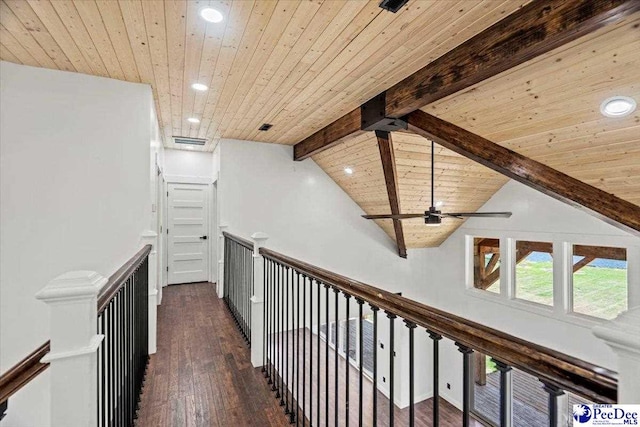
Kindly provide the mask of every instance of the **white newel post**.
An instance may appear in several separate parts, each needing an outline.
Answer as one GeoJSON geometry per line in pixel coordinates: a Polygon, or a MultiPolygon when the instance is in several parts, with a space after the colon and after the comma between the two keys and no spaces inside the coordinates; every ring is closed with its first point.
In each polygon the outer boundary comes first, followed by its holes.
{"type": "Polygon", "coordinates": [[[108,280],[93,271],[75,271],[66,273],[54,279],[36,294],[36,298],[46,303],[50,308],[50,342],[51,350],[41,361],[50,364],[51,394],[51,426],[80,426],[93,427],[97,426],[97,351],[104,336],[97,334],[97,295],[108,280]]]}
{"type": "Polygon", "coordinates": [[[219,227],[218,242],[219,248],[218,252],[219,256],[218,264],[218,272],[217,293],[219,298],[223,298],[224,294],[224,255],[225,257],[224,250],[224,238],[223,234],[227,229],[229,225],[220,225],[219,227]]]}
{"type": "Polygon", "coordinates": [[[622,313],[615,319],[598,326],[593,329],[593,333],[611,347],[612,350],[616,353],[618,361],[618,403],[625,404],[640,404],[640,306],[636,306],[622,313]]]}
{"type": "Polygon", "coordinates": [[[159,297],[157,267],[157,250],[158,236],[156,232],[149,230],[143,233],[141,237],[143,245],[151,244],[152,248],[148,256],[148,348],[149,354],[155,354],[157,350],[157,306],[159,302],[159,297]]]}
{"type": "Polygon", "coordinates": [[[263,247],[268,237],[265,233],[259,232],[255,232],[251,237],[254,243],[253,258],[253,281],[254,293],[251,299],[251,362],[254,367],[263,366],[264,334],[264,317],[263,313],[264,307],[264,267],[263,258],[259,252],[261,247],[263,247]]]}

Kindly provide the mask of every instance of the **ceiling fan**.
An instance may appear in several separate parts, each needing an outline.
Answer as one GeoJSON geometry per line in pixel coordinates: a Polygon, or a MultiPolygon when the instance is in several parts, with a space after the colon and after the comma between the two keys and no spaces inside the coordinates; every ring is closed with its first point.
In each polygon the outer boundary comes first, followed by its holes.
{"type": "Polygon", "coordinates": [[[434,142],[431,140],[431,205],[428,210],[423,213],[413,214],[399,214],[395,215],[391,214],[369,215],[362,215],[363,218],[368,219],[396,219],[398,220],[414,218],[424,218],[426,226],[438,226],[442,223],[442,218],[453,218],[462,219],[466,217],[500,218],[509,218],[513,214],[510,212],[486,212],[464,213],[443,213],[435,208],[434,193],[434,142]]]}

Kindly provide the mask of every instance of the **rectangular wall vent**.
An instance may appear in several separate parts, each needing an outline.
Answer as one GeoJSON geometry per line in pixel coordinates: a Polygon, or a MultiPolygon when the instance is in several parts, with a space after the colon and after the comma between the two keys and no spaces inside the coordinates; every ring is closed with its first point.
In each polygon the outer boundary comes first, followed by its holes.
{"type": "Polygon", "coordinates": [[[399,11],[409,0],[382,0],[378,6],[393,13],[395,13],[399,11]]]}
{"type": "Polygon", "coordinates": [[[206,139],[196,138],[185,137],[177,136],[173,136],[173,142],[176,144],[184,144],[189,145],[204,146],[206,142],[206,139]]]}

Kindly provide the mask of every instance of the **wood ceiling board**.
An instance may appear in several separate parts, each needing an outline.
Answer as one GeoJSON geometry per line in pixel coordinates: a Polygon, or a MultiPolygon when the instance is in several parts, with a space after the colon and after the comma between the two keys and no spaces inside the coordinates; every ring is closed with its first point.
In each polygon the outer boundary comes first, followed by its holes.
{"type": "Polygon", "coordinates": [[[129,0],[26,1],[4,0],[2,5],[13,14],[2,13],[2,26],[22,24],[21,38],[5,37],[0,58],[14,62],[110,77],[151,84],[165,146],[175,148],[170,137],[178,132],[210,139],[204,148],[211,151],[220,137],[256,138],[270,142],[290,142],[317,129],[349,105],[356,106],[372,94],[401,79],[433,56],[442,53],[519,7],[522,1],[497,2],[486,0],[463,1],[417,2],[394,15],[379,8],[377,2],[333,1],[298,2],[289,0],[252,2],[226,1],[173,2],[129,0]],[[222,11],[225,19],[221,24],[205,24],[197,15],[198,7],[208,3],[222,11]],[[207,93],[192,92],[189,80],[197,80],[211,87],[207,93]],[[275,125],[271,132],[257,134],[257,127],[267,120],[275,125]],[[190,125],[185,119],[191,115],[201,118],[200,125],[190,125]],[[416,64],[410,69],[404,64],[409,61],[416,64]]]}
{"type": "Polygon", "coordinates": [[[603,29],[475,86],[463,92],[437,102],[423,109],[428,112],[578,179],[636,204],[640,198],[640,186],[635,179],[640,177],[640,151],[638,147],[640,131],[640,111],[621,119],[613,119],[602,116],[599,109],[602,101],[610,96],[623,94],[640,101],[640,13],[635,13],[616,25],[603,29]],[[495,107],[500,105],[508,106],[508,111],[495,107]]]}
{"type": "Polygon", "coordinates": [[[19,44],[32,56],[39,66],[47,68],[57,68],[56,64],[52,59],[13,12],[6,3],[0,3],[0,16],[2,16],[3,38],[7,36],[7,32],[11,34],[12,39],[10,43],[19,44]]]}
{"type": "MultiPolygon", "coordinates": [[[[433,2],[426,8],[422,2],[408,3],[409,10],[396,14],[405,21],[398,22],[394,21],[391,29],[380,33],[372,38],[370,34],[362,34],[351,43],[348,48],[322,72],[311,85],[301,92],[287,106],[289,116],[284,119],[287,124],[293,119],[298,124],[289,131],[279,136],[276,142],[290,144],[298,142],[309,134],[309,129],[318,129],[322,127],[317,125],[318,117],[337,118],[363,103],[423,66],[427,62],[453,48],[469,37],[494,23],[519,7],[524,2],[465,2],[459,3],[466,7],[455,7],[458,2],[433,2]],[[412,43],[421,48],[410,52],[404,47],[412,43]],[[423,57],[421,62],[415,61],[413,67],[407,65],[418,56],[423,57]],[[415,13],[412,8],[422,8],[423,14],[415,13]],[[443,25],[433,25],[439,20],[443,20],[443,25]],[[406,35],[413,35],[408,44],[406,35]],[[412,11],[410,18],[402,15],[412,11]],[[336,64],[345,64],[342,68],[336,64]]],[[[367,28],[368,33],[377,31],[377,25],[384,25],[388,14],[377,16],[367,28]]],[[[332,120],[326,120],[322,125],[328,125],[332,120]]]]}
{"type": "MultiPolygon", "coordinates": [[[[73,64],[65,54],[35,13],[29,4],[23,1],[18,1],[12,0],[3,3],[3,7],[5,3],[13,13],[22,23],[29,33],[46,52],[56,65],[57,68],[66,71],[77,71],[73,64]]],[[[2,15],[2,19],[4,22],[5,15],[3,10],[2,15]]]]}

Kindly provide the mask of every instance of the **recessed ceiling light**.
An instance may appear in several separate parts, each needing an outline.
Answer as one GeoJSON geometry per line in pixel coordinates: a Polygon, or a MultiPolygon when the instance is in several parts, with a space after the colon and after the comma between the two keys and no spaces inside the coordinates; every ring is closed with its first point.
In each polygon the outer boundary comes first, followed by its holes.
{"type": "Polygon", "coordinates": [[[201,9],[199,13],[202,18],[207,21],[213,23],[218,23],[222,21],[223,17],[222,13],[217,10],[213,8],[208,7],[204,7],[206,8],[201,9]]]}
{"type": "Polygon", "coordinates": [[[600,107],[600,110],[603,115],[607,117],[623,117],[628,115],[632,113],[636,108],[636,101],[632,98],[624,96],[614,96],[603,101],[600,107]]]}
{"type": "Polygon", "coordinates": [[[188,122],[196,124],[201,122],[200,121],[199,119],[194,117],[191,117],[187,119],[188,122]]]}
{"type": "Polygon", "coordinates": [[[205,85],[200,83],[195,83],[190,86],[195,90],[200,91],[204,91],[208,90],[208,86],[205,85]]]}
{"type": "Polygon", "coordinates": [[[344,170],[345,173],[349,175],[353,174],[353,169],[349,167],[345,167],[344,170]]]}
{"type": "Polygon", "coordinates": [[[440,207],[444,206],[444,202],[442,201],[437,201],[435,205],[436,207],[440,207]]]}

